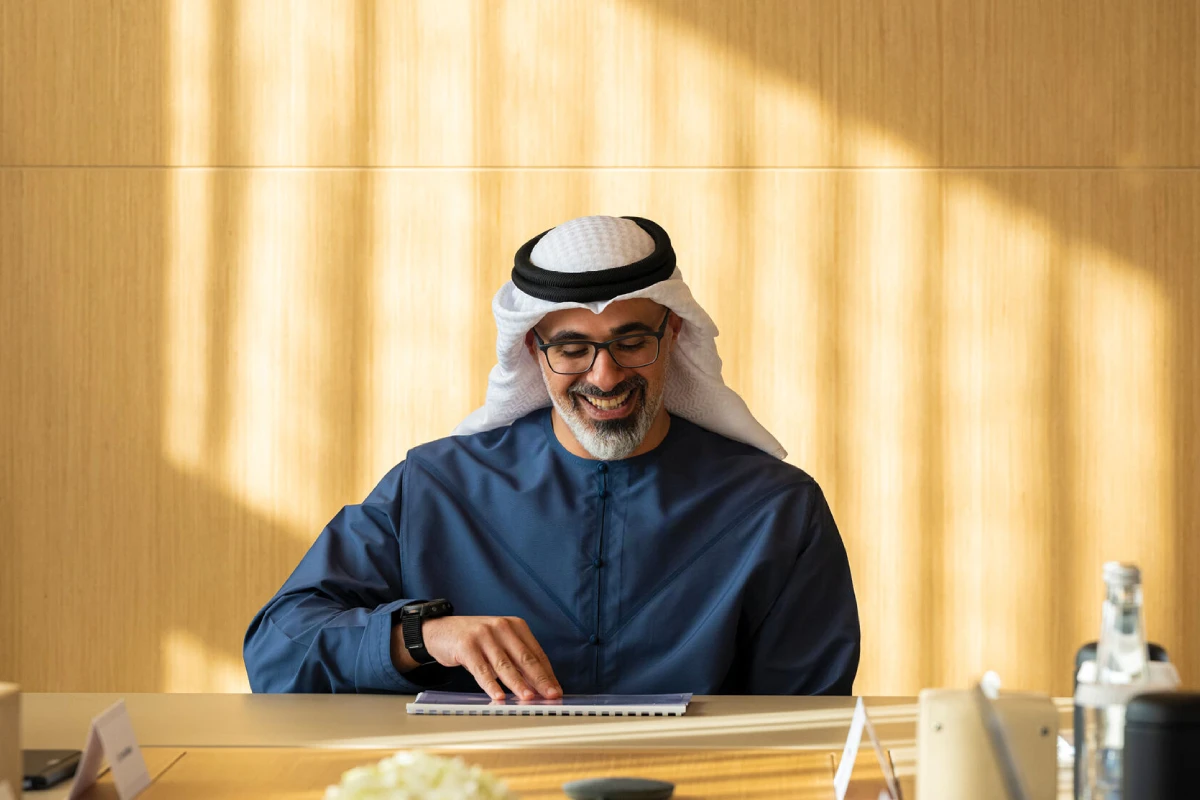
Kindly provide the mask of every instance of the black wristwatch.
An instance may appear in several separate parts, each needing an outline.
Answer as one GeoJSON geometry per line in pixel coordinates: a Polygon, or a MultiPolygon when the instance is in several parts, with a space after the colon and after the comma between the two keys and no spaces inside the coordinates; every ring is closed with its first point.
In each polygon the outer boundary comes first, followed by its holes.
{"type": "Polygon", "coordinates": [[[404,606],[399,610],[403,641],[405,648],[418,665],[432,664],[437,660],[426,651],[422,630],[423,620],[453,615],[454,611],[450,602],[444,599],[429,601],[417,601],[404,606]]]}

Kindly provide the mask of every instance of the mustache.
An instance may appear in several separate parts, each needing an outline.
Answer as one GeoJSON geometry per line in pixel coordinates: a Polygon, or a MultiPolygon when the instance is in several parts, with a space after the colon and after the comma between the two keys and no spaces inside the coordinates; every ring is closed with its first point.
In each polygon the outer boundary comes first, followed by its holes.
{"type": "Polygon", "coordinates": [[[648,381],[640,376],[634,376],[624,380],[607,392],[600,390],[593,385],[586,383],[573,384],[568,390],[567,394],[580,394],[598,398],[606,398],[619,396],[634,389],[647,389],[648,381]]]}

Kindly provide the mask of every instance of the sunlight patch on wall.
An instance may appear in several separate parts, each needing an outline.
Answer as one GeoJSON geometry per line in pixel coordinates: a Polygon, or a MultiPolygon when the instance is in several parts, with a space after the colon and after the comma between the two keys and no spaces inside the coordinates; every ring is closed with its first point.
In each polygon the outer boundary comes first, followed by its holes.
{"type": "Polygon", "coordinates": [[[747,63],[743,79],[754,82],[755,89],[752,103],[754,129],[770,131],[772,135],[759,137],[753,148],[754,163],[765,164],[789,163],[794,157],[789,154],[795,152],[813,153],[814,163],[824,163],[834,150],[833,133],[836,129],[836,117],[816,92],[776,72],[758,69],[747,63]],[[786,147],[788,153],[780,152],[786,147]]]}
{"type": "Polygon", "coordinates": [[[1066,312],[1072,354],[1068,425],[1072,442],[1077,552],[1071,563],[1082,597],[1093,596],[1093,604],[1079,603],[1075,621],[1081,642],[1095,637],[1099,630],[1099,607],[1103,594],[1102,563],[1109,560],[1135,561],[1142,569],[1148,632],[1157,641],[1178,641],[1183,638],[1174,592],[1181,567],[1173,545],[1176,529],[1170,413],[1171,376],[1167,354],[1171,352],[1170,311],[1154,277],[1109,252],[1082,241],[1073,243],[1069,255],[1072,272],[1066,312]]]}
{"type": "MultiPolygon", "coordinates": [[[[313,224],[321,213],[311,207],[311,194],[298,190],[295,178],[287,174],[260,175],[243,186],[246,219],[237,257],[240,267],[235,283],[230,336],[228,414],[221,469],[228,490],[258,512],[302,527],[330,510],[323,502],[330,480],[339,478],[330,467],[338,463],[328,431],[334,420],[326,416],[338,413],[326,400],[328,383],[345,379],[338,372],[332,338],[352,335],[349,330],[333,331],[326,322],[333,307],[347,300],[322,291],[328,269],[345,269],[318,256],[328,245],[329,219],[313,224]]],[[[339,442],[336,447],[350,448],[351,442],[339,442]]]]}
{"type": "MultiPolygon", "coordinates": [[[[1015,688],[1052,661],[1051,631],[1069,614],[1079,642],[1094,635],[1101,560],[1135,558],[1145,568],[1150,628],[1181,634],[1165,616],[1179,570],[1169,546],[1172,531],[1170,304],[1140,264],[1071,238],[1090,212],[1079,206],[1046,216],[1022,201],[1035,178],[913,170],[574,170],[385,169],[363,174],[256,170],[252,178],[220,170],[173,177],[164,341],[164,447],[172,463],[213,483],[310,540],[329,511],[377,479],[412,446],[446,434],[483,398],[473,389],[492,364],[487,301],[507,275],[513,248],[538,230],[581,213],[639,213],[661,220],[676,240],[684,276],[719,325],[727,379],[800,464],[827,487],[852,558],[862,608],[865,646],[859,692],[910,692],[933,674],[956,686],[993,667],[1015,688]],[[1071,575],[1075,597],[1057,595],[1059,575],[1071,575]],[[1040,638],[1025,636],[1024,621],[1035,616],[1040,638]]],[[[862,119],[843,117],[812,88],[672,16],[624,1],[583,5],[568,14],[539,13],[522,4],[383,4],[373,7],[375,29],[390,31],[380,48],[354,7],[334,4],[232,3],[228,19],[201,3],[173,1],[170,25],[170,153],[186,162],[231,155],[295,163],[354,144],[356,160],[422,164],[540,164],[568,152],[591,164],[754,166],[801,152],[813,163],[928,164],[916,145],[862,119]],[[437,118],[417,122],[404,108],[437,118]]]]}
{"type": "Polygon", "coordinates": [[[850,485],[839,488],[845,528],[853,533],[848,542],[856,583],[873,588],[861,594],[865,670],[863,676],[876,692],[896,692],[920,683],[919,659],[889,657],[910,650],[921,623],[927,587],[923,577],[923,551],[929,531],[924,529],[921,504],[922,472],[913,465],[921,463],[926,443],[922,440],[923,388],[917,378],[925,371],[924,329],[927,311],[924,305],[924,278],[937,258],[937,225],[913,214],[915,209],[936,209],[936,185],[926,176],[908,173],[882,172],[843,177],[844,204],[837,220],[842,253],[837,267],[848,274],[839,289],[838,347],[841,352],[841,413],[845,415],[841,475],[851,476],[850,485]]]}
{"type": "MultiPolygon", "coordinates": [[[[1051,471],[1051,346],[1054,311],[1051,295],[1052,270],[1063,268],[1054,262],[1056,235],[1045,219],[1020,209],[992,190],[974,182],[949,179],[945,188],[944,343],[941,372],[945,409],[943,426],[945,530],[942,564],[947,591],[939,608],[949,670],[946,683],[960,687],[990,668],[998,671],[1009,687],[1026,686],[1025,664],[1037,676],[1043,671],[1049,643],[1029,636],[1028,618],[1050,615],[1056,598],[1049,568],[1051,539],[1065,533],[1050,529],[1049,502],[1062,476],[1051,471]]],[[[1039,623],[1037,630],[1048,634],[1049,626],[1039,623]]]]}
{"type": "MultiPolygon", "coordinates": [[[[464,57],[462,40],[478,42],[481,15],[466,3],[447,3],[436,0],[421,0],[405,3],[377,3],[375,30],[387,32],[387,46],[375,49],[375,61],[371,65],[374,112],[370,151],[376,163],[438,165],[474,163],[477,157],[477,104],[481,98],[480,77],[486,82],[491,73],[480,73],[475,55],[464,57]],[[401,146],[415,140],[413,151],[401,146]]],[[[523,136],[526,131],[511,131],[513,136],[523,136]]],[[[490,64],[489,69],[501,69],[502,64],[490,64]]],[[[504,132],[488,131],[489,138],[504,132]]]]}
{"type": "MultiPolygon", "coordinates": [[[[188,0],[165,0],[170,4],[165,16],[167,23],[168,91],[164,92],[165,114],[171,123],[168,127],[167,163],[176,164],[202,163],[210,153],[214,138],[212,111],[217,88],[213,79],[216,54],[216,42],[213,29],[213,4],[206,2],[192,2],[188,0]]],[[[200,222],[206,227],[207,215],[189,213],[189,218],[200,222]]]]}
{"type": "Polygon", "coordinates": [[[674,143],[670,155],[661,152],[659,147],[651,147],[660,164],[664,155],[674,163],[703,163],[714,156],[727,155],[732,163],[745,163],[752,143],[752,132],[744,128],[739,121],[750,116],[745,93],[738,91],[738,86],[752,85],[749,60],[741,55],[713,48],[711,43],[688,32],[679,25],[669,29],[661,19],[650,20],[643,17],[637,21],[648,31],[658,28],[657,48],[653,48],[652,72],[641,81],[655,86],[658,98],[671,98],[670,102],[655,106],[651,117],[654,121],[650,128],[652,132],[677,128],[688,133],[674,143]],[[732,70],[725,64],[731,61],[732,70]]]}
{"type": "MultiPolygon", "coordinates": [[[[208,440],[210,416],[213,412],[210,371],[214,363],[210,327],[214,322],[214,306],[211,294],[211,241],[207,219],[213,213],[210,181],[202,176],[176,171],[169,177],[168,200],[167,260],[164,279],[165,328],[163,346],[164,405],[162,439],[167,459],[192,473],[206,463],[214,444],[208,440]]],[[[215,363],[225,360],[222,353],[215,363]]]]}
{"type": "MultiPolygon", "coordinates": [[[[624,90],[633,85],[654,87],[643,97],[624,95],[599,108],[629,108],[629,118],[648,120],[649,139],[638,153],[627,147],[614,155],[619,161],[664,164],[709,164],[731,166],[790,163],[797,151],[815,154],[832,152],[836,119],[815,91],[775,71],[763,69],[751,53],[727,47],[676,18],[641,4],[619,2],[597,5],[601,31],[611,24],[619,34],[596,39],[596,75],[633,73],[639,79],[621,83],[624,90]],[[606,53],[619,61],[616,65],[602,60],[606,53]]],[[[599,147],[633,139],[625,115],[606,115],[602,121],[599,147]]],[[[611,98],[617,87],[604,88],[611,98]]]]}
{"type": "MultiPolygon", "coordinates": [[[[478,303],[479,295],[498,288],[477,286],[478,242],[497,209],[478,208],[486,174],[452,171],[400,170],[374,173],[368,183],[372,236],[365,254],[371,325],[361,354],[366,383],[358,401],[366,433],[355,469],[360,485],[373,485],[414,446],[445,435],[483,398],[472,397],[470,372],[486,371],[491,365],[476,363],[469,315],[486,304],[478,303]]],[[[479,157],[480,132],[477,111],[487,89],[488,72],[479,70],[478,54],[485,44],[465,58],[459,43],[464,36],[478,41],[491,9],[476,14],[468,4],[421,2],[379,6],[378,27],[404,37],[401,46],[380,47],[371,66],[379,109],[371,139],[371,158],[383,161],[397,156],[395,145],[427,130],[437,130],[437,137],[417,136],[414,157],[421,164],[470,163],[479,157]],[[395,107],[432,109],[436,125],[412,121],[410,130],[405,115],[393,113],[395,107]]],[[[500,130],[487,132],[486,139],[506,135],[500,130]]]]}
{"type": "Polygon", "coordinates": [[[243,693],[251,691],[243,662],[212,652],[199,637],[184,631],[172,630],[163,637],[162,648],[163,678],[159,691],[166,692],[243,693]]]}
{"type": "Polygon", "coordinates": [[[229,69],[236,92],[236,102],[229,107],[232,118],[225,120],[224,129],[233,139],[231,151],[256,163],[292,164],[307,163],[321,164],[321,157],[350,147],[357,137],[356,127],[362,122],[358,101],[356,66],[363,44],[360,37],[369,33],[359,13],[359,4],[322,1],[295,3],[284,0],[233,3],[231,33],[215,57],[232,59],[229,69]]]}
{"type": "MultiPolygon", "coordinates": [[[[335,322],[353,319],[356,287],[352,275],[356,218],[347,180],[307,173],[214,170],[176,173],[171,189],[172,219],[166,297],[164,448],[169,459],[189,474],[206,477],[254,510],[288,525],[308,540],[333,506],[328,498],[348,482],[337,453],[353,451],[354,443],[330,429],[336,419],[342,432],[352,415],[339,405],[349,372],[341,349],[355,332],[335,322]]],[[[359,121],[353,69],[357,26],[353,7],[336,11],[316,4],[287,9],[286,35],[274,36],[283,9],[259,3],[234,3],[226,16],[215,19],[207,4],[179,2],[171,6],[170,138],[173,156],[186,161],[295,158],[347,138],[359,121]]]]}
{"type": "Polygon", "coordinates": [[[491,365],[474,362],[473,326],[465,322],[476,307],[475,294],[486,289],[476,286],[477,243],[483,221],[475,208],[481,175],[454,172],[380,174],[374,183],[372,210],[376,220],[370,263],[371,298],[374,308],[369,354],[366,428],[373,443],[365,449],[358,470],[369,480],[377,480],[403,457],[408,448],[449,434],[479,400],[471,396],[470,372],[486,371],[491,365]]]}
{"type": "Polygon", "coordinates": [[[884,164],[901,166],[926,163],[930,159],[918,147],[878,126],[862,121],[849,125],[843,120],[839,126],[842,136],[840,151],[845,159],[857,164],[884,164]]]}
{"type": "MultiPolygon", "coordinates": [[[[587,117],[590,130],[583,132],[599,164],[646,163],[652,156],[654,142],[650,139],[631,132],[630,119],[657,120],[646,125],[651,138],[660,124],[656,121],[673,112],[676,103],[655,105],[655,99],[661,96],[659,84],[654,79],[655,61],[653,45],[656,28],[643,10],[625,7],[618,3],[607,1],[590,4],[588,10],[592,16],[587,39],[596,53],[580,65],[582,75],[587,81],[592,93],[590,104],[593,111],[587,117]],[[613,80],[605,78],[615,74],[629,74],[643,76],[641,80],[613,80]],[[607,109],[627,109],[627,114],[611,113],[607,109]],[[620,60],[614,65],[610,59],[620,60]]],[[[572,35],[563,42],[577,41],[572,35]]]]}
{"type": "Polygon", "coordinates": [[[826,489],[839,490],[829,478],[835,469],[834,446],[835,425],[829,406],[821,401],[836,379],[835,355],[820,343],[829,341],[836,313],[828,299],[834,274],[836,226],[829,219],[837,178],[831,175],[813,176],[762,174],[754,178],[753,266],[748,277],[752,311],[741,335],[749,337],[752,368],[747,372],[747,396],[753,398],[753,412],[790,453],[787,460],[825,481],[826,489]]]}
{"type": "MultiPolygon", "coordinates": [[[[168,459],[192,472],[204,463],[212,444],[205,439],[211,410],[210,386],[212,302],[210,294],[212,197],[210,180],[174,170],[168,189],[164,309],[162,442],[168,459]]],[[[212,55],[211,5],[173,0],[167,13],[169,68],[166,112],[172,121],[167,156],[176,163],[202,159],[210,146],[211,60],[212,55]]]]}
{"type": "MultiPolygon", "coordinates": [[[[631,719],[605,718],[589,719],[586,725],[562,725],[558,718],[523,718],[520,732],[513,727],[453,731],[444,733],[425,730],[407,735],[363,736],[324,739],[311,743],[315,748],[366,748],[449,747],[466,749],[572,747],[608,747],[637,742],[648,748],[678,746],[681,740],[702,747],[726,743],[736,736],[743,747],[777,747],[783,738],[793,747],[829,750],[828,743],[845,734],[853,712],[842,703],[825,705],[826,698],[811,698],[803,711],[773,711],[712,716],[690,715],[668,719],[647,718],[631,719]]],[[[869,716],[874,724],[892,727],[916,725],[918,711],[916,703],[871,703],[869,716]]],[[[912,747],[915,740],[889,737],[889,743],[912,747]]]]}

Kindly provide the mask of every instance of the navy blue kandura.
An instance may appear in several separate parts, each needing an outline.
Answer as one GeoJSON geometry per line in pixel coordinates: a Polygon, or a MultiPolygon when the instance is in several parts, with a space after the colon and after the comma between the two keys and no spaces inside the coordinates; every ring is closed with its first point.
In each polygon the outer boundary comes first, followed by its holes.
{"type": "Polygon", "coordinates": [[[566,693],[850,694],[860,653],[859,619],[845,550],[822,490],[804,471],[675,416],[661,445],[644,455],[609,463],[580,458],[563,449],[553,432],[549,409],[541,409],[499,430],[434,441],[411,450],[361,504],[344,507],[326,527],[281,589],[254,618],[245,637],[244,656],[252,688],[261,692],[417,692],[432,685],[458,691],[480,691],[466,670],[433,668],[437,677],[418,684],[396,671],[390,657],[391,630],[401,607],[412,600],[447,598],[459,614],[515,616],[528,622],[566,693]]]}

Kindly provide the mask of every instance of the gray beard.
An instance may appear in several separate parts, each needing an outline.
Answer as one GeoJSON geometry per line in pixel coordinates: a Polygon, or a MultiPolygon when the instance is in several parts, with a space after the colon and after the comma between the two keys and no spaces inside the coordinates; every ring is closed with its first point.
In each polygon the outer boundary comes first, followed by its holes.
{"type": "MultiPolygon", "coordinates": [[[[619,420],[595,421],[586,416],[586,412],[575,408],[571,392],[561,399],[550,392],[547,378],[543,370],[542,375],[554,407],[580,444],[595,459],[607,461],[625,459],[640,446],[662,407],[664,391],[660,391],[652,398],[644,385],[640,390],[639,407],[630,415],[619,420]]],[[[588,402],[580,397],[579,403],[588,402]]],[[[664,373],[668,364],[664,364],[664,373]]]]}

